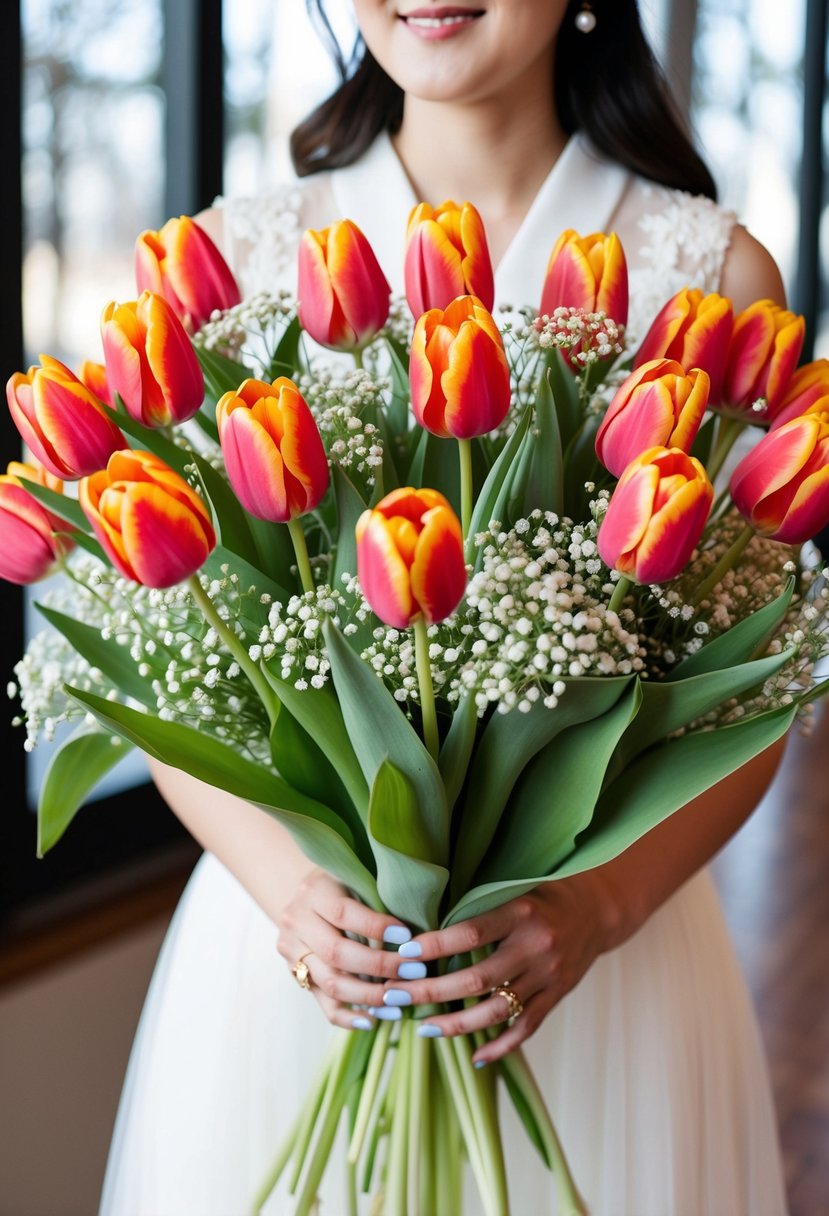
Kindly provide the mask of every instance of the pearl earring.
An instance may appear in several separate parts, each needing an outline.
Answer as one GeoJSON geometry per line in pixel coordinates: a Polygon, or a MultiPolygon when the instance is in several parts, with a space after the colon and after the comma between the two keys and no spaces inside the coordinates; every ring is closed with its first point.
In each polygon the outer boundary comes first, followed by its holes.
{"type": "Polygon", "coordinates": [[[584,1],[581,8],[575,18],[575,24],[577,29],[584,34],[590,34],[596,27],[597,23],[597,19],[589,3],[585,0],[584,1]]]}

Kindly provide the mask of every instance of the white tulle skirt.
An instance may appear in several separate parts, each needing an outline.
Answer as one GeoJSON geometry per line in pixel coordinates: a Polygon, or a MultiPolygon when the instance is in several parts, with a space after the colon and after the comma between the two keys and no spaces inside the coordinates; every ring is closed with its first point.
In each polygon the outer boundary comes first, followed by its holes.
{"type": "MultiPolygon", "coordinates": [[[[623,948],[601,958],[528,1043],[527,1054],[543,1090],[592,1216],[784,1216],[786,1211],[774,1114],[757,1027],[710,878],[703,872],[681,889],[623,948]]],[[[102,1198],[101,1216],[245,1216],[332,1031],[309,994],[298,988],[276,951],[274,926],[215,858],[201,860],[171,924],[147,998],[124,1086],[102,1198]]],[[[524,1216],[554,1216],[555,1204],[552,1182],[504,1098],[502,1110],[513,1212],[524,1216]]],[[[322,1216],[345,1216],[335,1161],[320,1205],[322,1216]]],[[[288,1216],[292,1204],[278,1192],[267,1209],[268,1216],[288,1216]]],[[[479,1209],[470,1186],[464,1211],[471,1216],[479,1209]]],[[[417,1216],[461,1216],[452,1211],[417,1216]]]]}

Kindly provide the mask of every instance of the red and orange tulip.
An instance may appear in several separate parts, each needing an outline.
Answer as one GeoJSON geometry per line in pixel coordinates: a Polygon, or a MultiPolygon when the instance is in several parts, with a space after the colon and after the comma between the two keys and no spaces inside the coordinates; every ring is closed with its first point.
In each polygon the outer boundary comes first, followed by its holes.
{"type": "Polygon", "coordinates": [[[796,370],[774,416],[771,429],[775,429],[796,417],[809,413],[829,413],[829,359],[822,358],[804,365],[796,370]]]}
{"type": "Polygon", "coordinates": [[[456,609],[463,596],[466,584],[466,572],[460,523],[447,500],[436,489],[404,487],[387,494],[375,507],[361,514],[356,527],[358,576],[363,593],[375,614],[393,628],[406,628],[420,618],[428,625],[445,619],[456,609]]]}
{"type": "Polygon", "coordinates": [[[78,377],[95,395],[98,399],[113,409],[115,404],[106,379],[106,370],[103,364],[87,360],[82,362],[78,370],[78,377]]]}
{"type": "Polygon", "coordinates": [[[120,395],[130,416],[147,427],[166,427],[186,421],[197,413],[204,399],[204,379],[190,339],[172,308],[162,296],[145,291],[138,300],[121,304],[111,301],[104,309],[101,328],[106,367],[106,378],[111,391],[120,395]]]}
{"type": "Polygon", "coordinates": [[[623,248],[616,234],[594,233],[583,238],[572,229],[566,229],[559,237],[550,256],[539,310],[541,315],[551,315],[559,307],[581,309],[587,312],[602,311],[619,325],[627,325],[629,301],[628,272],[623,248]]]}
{"type": "Polygon", "coordinates": [[[658,359],[642,365],[627,378],[615,395],[597,432],[596,451],[599,461],[618,478],[629,463],[647,449],[657,446],[671,447],[689,451],[698,431],[708,401],[709,379],[707,373],[697,368],[686,375],[679,363],[669,359],[658,359]]]}
{"type": "Polygon", "coordinates": [[[0,475],[0,578],[21,585],[33,583],[50,574],[75,545],[67,533],[69,526],[42,506],[25,488],[25,482],[35,482],[58,492],[62,489],[62,482],[43,469],[18,462],[10,462],[5,475],[0,475]]]}
{"type": "Polygon", "coordinates": [[[63,480],[76,480],[103,467],[112,452],[125,446],[126,442],[120,430],[108,416],[94,393],[61,362],[42,354],[40,367],[31,367],[27,373],[13,373],[7,384],[7,399],[12,418],[24,442],[43,466],[54,476],[63,480]]]}
{"type": "Polygon", "coordinates": [[[702,368],[710,378],[712,399],[719,401],[722,380],[725,370],[733,327],[733,308],[730,300],[715,293],[705,294],[697,288],[684,288],[665,304],[650,327],[634,360],[634,368],[658,358],[673,359],[684,368],[702,368]]]}
{"type": "Polygon", "coordinates": [[[812,537],[829,522],[829,414],[811,413],[792,420],[765,435],[742,460],[732,474],[730,489],[735,504],[757,533],[788,544],[799,544],[812,537]]]}
{"type": "Polygon", "coordinates": [[[702,465],[682,450],[656,447],[644,452],[628,465],[615,488],[598,533],[597,544],[603,561],[627,577],[644,584],[661,583],[676,577],[687,563],[702,534],[713,498],[713,488],[702,465]]]}
{"type": "Polygon", "coordinates": [[[149,587],[164,588],[178,584],[196,572],[215,546],[216,540],[208,509],[203,501],[179,475],[154,454],[126,449],[112,454],[105,469],[83,480],[79,488],[79,501],[98,539],[117,570],[127,578],[149,587]]]}
{"type": "Polygon", "coordinates": [[[415,325],[410,356],[410,375],[412,407],[418,423],[435,435],[465,439],[486,434],[502,422],[510,406],[510,386],[509,369],[501,337],[494,319],[475,296],[463,296],[454,300],[444,311],[434,308],[422,315],[415,325]]]}
{"type": "Polygon", "coordinates": [[[805,335],[805,320],[767,299],[754,303],[736,317],[720,399],[710,404],[739,414],[747,421],[764,424],[774,417],[788,389],[799,358],[805,335]]]}
{"type": "Polygon", "coordinates": [[[240,293],[235,278],[217,247],[202,227],[188,216],[169,219],[160,230],[145,230],[135,241],[135,274],[138,294],[149,291],[164,298],[182,322],[191,332],[199,329],[209,318],[213,311],[231,308],[240,302],[240,293]]]}
{"type": "Polygon", "coordinates": [[[226,393],[217,404],[217,423],[228,477],[240,502],[254,516],[274,522],[288,522],[315,508],[323,498],[329,482],[329,469],[319,430],[308,406],[294,383],[289,378],[279,377],[271,384],[254,379],[245,380],[235,392],[226,393]]]}
{"type": "Polygon", "coordinates": [[[483,223],[477,210],[469,203],[457,204],[450,199],[435,208],[422,202],[411,211],[407,227],[407,244],[404,270],[407,301],[415,319],[430,309],[446,309],[453,299],[462,295],[475,295],[489,311],[494,306],[494,275],[483,223]]]}
{"type": "Polygon", "coordinates": [[[346,351],[359,349],[376,336],[387,320],[390,302],[390,288],[369,242],[360,229],[351,220],[341,220],[321,231],[307,230],[300,241],[298,260],[298,314],[301,325],[315,341],[326,347],[346,351]]]}

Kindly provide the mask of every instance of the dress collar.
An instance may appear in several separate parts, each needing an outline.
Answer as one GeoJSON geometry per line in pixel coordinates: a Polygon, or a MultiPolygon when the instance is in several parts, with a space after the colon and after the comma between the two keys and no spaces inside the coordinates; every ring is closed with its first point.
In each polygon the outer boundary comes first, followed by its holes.
{"type": "MultiPolygon", "coordinates": [[[[583,235],[607,229],[632,178],[628,170],[602,157],[582,135],[572,135],[540,189],[495,271],[496,300],[516,306],[537,303],[541,294],[549,253],[561,230],[571,227],[583,235]]],[[[331,183],[339,216],[352,219],[367,235],[395,292],[402,293],[406,219],[418,200],[387,133],[381,133],[359,161],[332,174],[331,183]]]]}

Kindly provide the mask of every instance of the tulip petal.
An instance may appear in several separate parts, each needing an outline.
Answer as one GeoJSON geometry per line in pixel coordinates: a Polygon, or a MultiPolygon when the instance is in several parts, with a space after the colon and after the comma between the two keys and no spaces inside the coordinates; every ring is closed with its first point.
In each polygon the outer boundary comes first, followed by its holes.
{"type": "Polygon", "coordinates": [[[635,566],[636,579],[643,584],[667,582],[677,576],[688,562],[701,536],[709,513],[713,492],[707,479],[684,482],[655,513],[637,550],[635,566]]]}
{"type": "Polygon", "coordinates": [[[821,424],[816,417],[808,416],[793,421],[774,431],[769,432],[738,464],[731,477],[730,490],[733,499],[741,513],[751,518],[758,504],[789,483],[806,464],[814,450],[821,424]]]}
{"type": "Polygon", "coordinates": [[[509,409],[511,399],[509,369],[500,339],[496,342],[473,321],[463,323],[450,349],[448,366],[441,376],[441,388],[446,400],[444,416],[447,431],[459,440],[486,434],[502,423],[509,409]]]}
{"type": "Polygon", "coordinates": [[[595,310],[604,312],[619,325],[627,325],[629,306],[628,270],[622,245],[616,233],[610,233],[601,244],[601,258],[597,258],[598,272],[596,276],[598,287],[596,294],[595,310]]]}
{"type": "Polygon", "coordinates": [[[653,505],[659,481],[659,472],[653,464],[637,468],[622,476],[614,491],[600,527],[597,539],[599,553],[606,565],[626,572],[632,568],[632,561],[629,565],[625,557],[634,551],[644,535],[651,517],[653,505]]]}
{"type": "Polygon", "coordinates": [[[227,474],[235,493],[246,510],[256,517],[274,522],[287,522],[292,516],[285,483],[284,463],[278,447],[263,426],[244,407],[232,411],[221,430],[221,443],[227,474]]]}
{"type": "Polygon", "coordinates": [[[160,588],[172,586],[180,582],[201,566],[212,548],[199,521],[186,507],[175,501],[159,487],[142,483],[130,485],[126,494],[121,515],[121,530],[125,549],[130,555],[137,580],[146,586],[160,588]]]}
{"type": "MultiPolygon", "coordinates": [[[[817,535],[829,522],[829,454],[825,454],[822,465],[796,485],[794,495],[785,508],[783,523],[771,534],[773,539],[789,544],[801,544],[817,535]]],[[[781,514],[778,504],[769,503],[770,513],[779,519],[781,514]]]]}
{"type": "Polygon", "coordinates": [[[735,324],[724,382],[723,393],[725,404],[737,407],[751,404],[760,394],[757,388],[757,381],[774,342],[775,328],[773,317],[767,301],[759,301],[739,315],[735,324]]]}
{"type": "Polygon", "coordinates": [[[404,270],[406,294],[411,311],[416,318],[431,308],[445,309],[451,301],[465,291],[461,255],[448,238],[440,224],[431,219],[419,225],[407,247],[404,270]]]}
{"type": "Polygon", "coordinates": [[[596,301],[596,283],[593,271],[588,257],[575,241],[569,241],[553,252],[549,265],[540,307],[541,315],[551,315],[557,307],[578,308],[593,312],[596,301]]]}
{"type": "Polygon", "coordinates": [[[461,529],[454,512],[445,507],[437,506],[426,512],[422,518],[423,528],[418,539],[416,553],[410,572],[412,594],[423,615],[427,625],[443,620],[454,612],[463,597],[466,585],[466,572],[461,529]]]}
{"type": "Polygon", "coordinates": [[[323,345],[334,345],[346,341],[355,344],[353,331],[348,331],[343,313],[337,301],[327,269],[325,249],[320,243],[319,234],[309,230],[301,238],[298,253],[298,313],[301,325],[313,339],[323,345]]]}
{"type": "Polygon", "coordinates": [[[367,240],[356,226],[347,220],[332,226],[328,242],[328,272],[347,324],[355,336],[356,344],[361,345],[381,329],[388,316],[391,289],[367,240]]]}
{"type": "Polygon", "coordinates": [[[373,612],[386,624],[401,629],[408,627],[417,610],[411,593],[409,569],[398,551],[383,514],[375,510],[364,513],[357,526],[357,553],[358,577],[362,591],[373,612]]]}
{"type": "Polygon", "coordinates": [[[47,460],[33,447],[38,459],[54,473],[62,469],[64,478],[75,479],[104,467],[111,453],[126,444],[122,433],[112,420],[108,418],[90,391],[78,381],[61,381],[44,371],[35,373],[33,388],[34,409],[41,446],[51,459],[47,460]]]}

